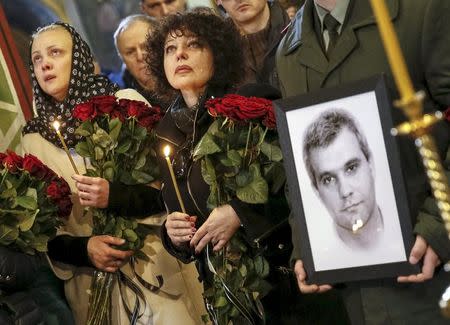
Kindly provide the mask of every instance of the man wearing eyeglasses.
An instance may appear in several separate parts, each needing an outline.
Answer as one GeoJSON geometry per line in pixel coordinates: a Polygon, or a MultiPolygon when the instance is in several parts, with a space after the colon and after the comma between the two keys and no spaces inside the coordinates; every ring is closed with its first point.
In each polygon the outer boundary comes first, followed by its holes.
{"type": "Polygon", "coordinates": [[[186,4],[185,0],[140,0],[141,12],[155,18],[160,18],[172,14],[179,12],[184,12],[186,9],[186,4]]]}

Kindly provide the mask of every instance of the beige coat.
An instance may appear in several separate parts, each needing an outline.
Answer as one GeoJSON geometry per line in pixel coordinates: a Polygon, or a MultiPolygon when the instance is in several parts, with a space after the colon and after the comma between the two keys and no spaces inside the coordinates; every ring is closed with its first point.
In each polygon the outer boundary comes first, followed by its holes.
{"type": "MultiPolygon", "coordinates": [[[[163,248],[159,235],[159,228],[164,219],[164,215],[159,215],[140,220],[144,223],[152,226],[152,232],[147,236],[143,250],[150,257],[150,262],[138,261],[135,266],[137,272],[146,282],[158,286],[156,276],[163,275],[163,287],[156,293],[152,293],[141,285],[136,280],[128,264],[122,267],[121,271],[133,279],[146,296],[146,306],[142,316],[139,320],[139,324],[168,325],[193,325],[202,324],[201,316],[206,314],[202,298],[203,286],[198,280],[198,274],[194,264],[182,264],[163,248]]],[[[90,214],[83,216],[83,208],[79,203],[76,186],[71,177],[74,173],[65,152],[46,140],[37,133],[23,135],[22,144],[23,152],[35,155],[54,171],[68,182],[73,194],[72,200],[74,204],[72,213],[59,232],[60,234],[67,233],[74,236],[90,236],[92,232],[92,219],[90,214]]],[[[79,268],[55,262],[50,262],[56,275],[65,281],[65,295],[74,314],[76,324],[84,325],[86,321],[89,297],[88,292],[92,278],[93,268],[79,268]]],[[[116,281],[112,298],[112,318],[113,324],[129,324],[119,291],[119,287],[116,281]]],[[[116,96],[120,98],[126,98],[145,101],[143,97],[134,90],[127,89],[117,92],[116,96]]],[[[123,297],[129,306],[134,306],[134,294],[128,289],[123,290],[124,286],[122,286],[123,297]]],[[[80,173],[85,173],[85,164],[82,158],[74,153],[72,155],[80,173]]]]}

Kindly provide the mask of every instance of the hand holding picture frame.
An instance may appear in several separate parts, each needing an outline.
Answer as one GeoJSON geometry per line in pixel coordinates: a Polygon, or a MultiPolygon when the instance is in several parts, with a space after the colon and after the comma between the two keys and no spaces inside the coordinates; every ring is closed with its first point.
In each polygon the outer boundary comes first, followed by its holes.
{"type": "Polygon", "coordinates": [[[389,102],[383,77],[378,76],[363,81],[281,100],[275,102],[277,123],[289,187],[289,197],[295,222],[298,226],[294,245],[300,245],[308,283],[322,284],[390,277],[417,273],[419,267],[408,264],[408,257],[413,244],[413,237],[407,198],[395,139],[391,136],[390,131],[393,126],[389,102]]]}

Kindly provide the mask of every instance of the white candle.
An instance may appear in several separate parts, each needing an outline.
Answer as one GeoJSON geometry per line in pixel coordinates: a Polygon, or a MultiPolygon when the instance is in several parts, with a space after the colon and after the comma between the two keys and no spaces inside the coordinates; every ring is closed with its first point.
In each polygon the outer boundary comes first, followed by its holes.
{"type": "Polygon", "coordinates": [[[53,124],[54,129],[55,129],[58,136],[68,157],[73,168],[76,174],[80,174],[79,173],[74,162],[72,157],[64,140],[64,139],[59,130],[60,126],[60,123],[57,121],[56,120],[53,124]]]}

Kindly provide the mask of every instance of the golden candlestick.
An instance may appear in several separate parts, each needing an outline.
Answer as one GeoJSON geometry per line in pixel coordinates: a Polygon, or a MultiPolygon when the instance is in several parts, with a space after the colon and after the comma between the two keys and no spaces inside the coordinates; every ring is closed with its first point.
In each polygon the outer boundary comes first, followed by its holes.
{"type": "MultiPolygon", "coordinates": [[[[423,92],[415,93],[400,47],[398,40],[391,21],[384,0],[371,0],[371,3],[383,43],[395,81],[401,97],[401,99],[394,104],[403,110],[409,121],[402,124],[394,130],[393,134],[409,135],[415,138],[415,142],[421,156],[431,188],[442,218],[443,218],[450,240],[450,192],[446,176],[443,168],[433,139],[428,133],[432,125],[442,118],[442,113],[437,113],[434,115],[423,115],[423,100],[424,96],[423,92]]],[[[450,317],[450,296],[448,293],[443,295],[441,302],[441,307],[444,314],[450,317]]]]}
{"type": "Polygon", "coordinates": [[[175,176],[170,159],[170,148],[168,145],[164,147],[164,153],[173,184],[176,194],[179,204],[183,213],[186,213],[186,210],[179,189],[175,176]]]}
{"type": "Polygon", "coordinates": [[[76,174],[79,174],[78,169],[77,169],[72,157],[70,153],[62,135],[59,130],[60,126],[60,123],[57,121],[56,120],[53,124],[54,129],[55,129],[58,136],[69,159],[72,166],[76,174]]]}

